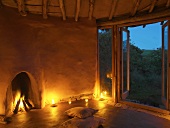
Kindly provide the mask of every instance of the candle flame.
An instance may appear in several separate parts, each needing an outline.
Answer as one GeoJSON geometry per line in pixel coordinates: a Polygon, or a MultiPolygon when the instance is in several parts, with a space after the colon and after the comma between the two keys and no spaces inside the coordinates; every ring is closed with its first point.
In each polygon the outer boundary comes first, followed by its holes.
{"type": "Polygon", "coordinates": [[[53,98],[52,100],[52,104],[55,104],[55,102],[53,98]]]}
{"type": "Polygon", "coordinates": [[[100,96],[100,98],[104,98],[103,93],[101,93],[100,96]]]}
{"type": "Polygon", "coordinates": [[[88,101],[88,99],[85,99],[86,104],[88,101]]]}

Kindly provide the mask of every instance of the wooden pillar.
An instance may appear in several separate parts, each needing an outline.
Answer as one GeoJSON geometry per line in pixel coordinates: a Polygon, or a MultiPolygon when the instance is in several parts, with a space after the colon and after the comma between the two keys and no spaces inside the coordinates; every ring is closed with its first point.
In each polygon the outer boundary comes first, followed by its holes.
{"type": "Polygon", "coordinates": [[[92,18],[94,8],[94,4],[95,0],[89,0],[89,20],[93,19],[92,18]]]}
{"type": "Polygon", "coordinates": [[[118,76],[117,71],[117,40],[118,40],[117,36],[118,38],[117,34],[118,36],[117,31],[117,27],[115,24],[113,27],[112,34],[113,38],[112,43],[112,96],[114,103],[117,103],[117,98],[118,100],[117,93],[118,95],[117,87],[118,89],[117,78],[117,74],[118,76]]]}
{"type": "Polygon", "coordinates": [[[16,0],[17,2],[18,10],[21,16],[26,16],[27,14],[25,10],[25,5],[24,0],[16,0]]]}
{"type": "Polygon", "coordinates": [[[59,3],[62,14],[63,18],[63,20],[66,20],[66,15],[64,5],[63,0],[59,0],[59,3]]]}
{"type": "Polygon", "coordinates": [[[76,8],[75,21],[79,21],[78,20],[80,9],[81,0],[77,0],[76,7],[76,8]]]}
{"type": "Polygon", "coordinates": [[[44,19],[47,19],[48,17],[47,13],[48,5],[48,0],[42,0],[42,14],[44,19]]]}

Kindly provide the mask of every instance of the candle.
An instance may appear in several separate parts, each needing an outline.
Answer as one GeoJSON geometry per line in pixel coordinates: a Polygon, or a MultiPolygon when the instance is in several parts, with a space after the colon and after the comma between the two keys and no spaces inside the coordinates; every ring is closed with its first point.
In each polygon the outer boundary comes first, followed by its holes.
{"type": "Polygon", "coordinates": [[[88,99],[85,99],[86,104],[88,101],[88,99]]]}

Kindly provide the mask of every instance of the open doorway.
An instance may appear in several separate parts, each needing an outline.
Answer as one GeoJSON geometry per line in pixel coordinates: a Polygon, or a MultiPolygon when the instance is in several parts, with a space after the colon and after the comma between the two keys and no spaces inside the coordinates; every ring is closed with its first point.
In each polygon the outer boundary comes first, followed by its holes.
{"type": "Polygon", "coordinates": [[[122,79],[121,95],[122,99],[128,101],[137,103],[156,107],[164,109],[167,108],[167,97],[168,91],[167,89],[168,85],[167,80],[168,74],[167,70],[168,70],[167,66],[168,60],[168,26],[166,22],[157,22],[159,23],[150,24],[142,26],[137,26],[122,28],[122,35],[121,40],[122,44],[121,48],[122,54],[122,69],[121,67],[122,74],[122,79]]]}

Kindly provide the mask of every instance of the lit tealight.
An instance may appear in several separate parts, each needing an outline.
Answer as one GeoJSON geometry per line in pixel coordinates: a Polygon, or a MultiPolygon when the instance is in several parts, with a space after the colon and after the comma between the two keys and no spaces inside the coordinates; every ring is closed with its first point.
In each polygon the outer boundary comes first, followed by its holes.
{"type": "Polygon", "coordinates": [[[104,94],[107,95],[107,91],[104,91],[104,94]]]}
{"type": "Polygon", "coordinates": [[[55,102],[53,98],[52,100],[52,104],[55,104],[55,102]]]}
{"type": "Polygon", "coordinates": [[[51,107],[56,107],[57,106],[54,100],[55,99],[52,99],[52,103],[51,107]]]}
{"type": "Polygon", "coordinates": [[[100,101],[104,100],[104,96],[102,92],[100,95],[100,99],[98,100],[102,100],[100,101]]]}
{"type": "Polygon", "coordinates": [[[88,99],[85,99],[86,104],[88,101],[88,99]]]}
{"type": "Polygon", "coordinates": [[[68,103],[71,104],[71,100],[70,99],[68,103]]]}
{"type": "Polygon", "coordinates": [[[104,98],[103,93],[100,94],[100,95],[101,100],[102,99],[104,98]]]}

